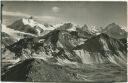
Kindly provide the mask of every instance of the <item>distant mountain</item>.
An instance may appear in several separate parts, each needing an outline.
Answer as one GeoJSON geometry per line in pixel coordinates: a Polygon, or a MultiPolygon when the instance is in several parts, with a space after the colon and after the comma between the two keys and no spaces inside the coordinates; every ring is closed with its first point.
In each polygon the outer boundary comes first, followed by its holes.
{"type": "Polygon", "coordinates": [[[88,31],[88,29],[87,25],[85,25],[82,27],[80,27],[71,23],[65,23],[61,25],[58,25],[60,26],[55,29],[59,30],[63,31],[61,30],[66,31],[67,31],[71,33],[72,34],[77,35],[75,36],[82,38],[80,37],[85,38],[89,38],[93,35],[89,33],[91,32],[88,31]]]}
{"type": "Polygon", "coordinates": [[[127,32],[125,30],[121,29],[122,28],[118,25],[114,23],[111,23],[113,24],[109,24],[105,29],[104,28],[102,32],[105,33],[111,37],[118,39],[127,38],[127,32]]]}
{"type": "Polygon", "coordinates": [[[27,33],[35,34],[36,35],[40,35],[43,31],[48,30],[54,30],[54,27],[52,25],[44,24],[44,25],[39,23],[35,21],[33,20],[35,19],[29,18],[24,18],[16,21],[12,24],[7,27],[20,31],[27,33]]]}
{"type": "Polygon", "coordinates": [[[114,23],[112,23],[110,24],[104,28],[103,27],[91,26],[93,27],[88,27],[86,24],[81,27],[77,28],[79,29],[80,29],[80,30],[92,35],[98,35],[102,33],[105,33],[111,37],[118,39],[127,38],[127,33],[125,29],[114,23]]]}
{"type": "Polygon", "coordinates": [[[85,24],[86,25],[83,25],[80,29],[85,32],[92,35],[99,35],[102,31],[102,27],[93,26],[89,27],[85,24]]]}
{"type": "Polygon", "coordinates": [[[71,23],[65,23],[57,27],[57,30],[63,30],[72,31],[76,31],[76,27],[71,23]]]}

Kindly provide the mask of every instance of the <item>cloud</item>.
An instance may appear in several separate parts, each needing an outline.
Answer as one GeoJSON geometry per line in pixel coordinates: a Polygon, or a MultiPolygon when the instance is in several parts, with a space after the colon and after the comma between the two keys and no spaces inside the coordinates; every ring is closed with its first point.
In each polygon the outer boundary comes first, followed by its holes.
{"type": "Polygon", "coordinates": [[[18,12],[12,12],[6,11],[2,11],[2,15],[13,16],[18,17],[16,16],[21,17],[29,17],[30,15],[24,13],[18,12]]]}
{"type": "Polygon", "coordinates": [[[57,18],[53,16],[52,16],[37,16],[36,18],[49,20],[53,20],[57,18]]]}
{"type": "Polygon", "coordinates": [[[53,16],[36,16],[35,19],[38,19],[36,20],[40,21],[52,24],[56,24],[57,22],[61,22],[59,21],[63,19],[53,16]]]}
{"type": "MultiPolygon", "coordinates": [[[[21,18],[25,17],[29,18],[27,17],[33,16],[34,19],[38,21],[49,23],[54,24],[61,22],[65,19],[63,18],[62,18],[54,16],[44,15],[46,16],[40,16],[30,15],[26,13],[16,12],[3,11],[2,14],[4,15],[16,17],[21,17],[21,18]]],[[[11,19],[8,19],[4,18],[4,23],[8,23],[9,21],[9,24],[11,19]]],[[[56,8],[55,7],[54,11],[58,12],[58,9],[56,8]]],[[[12,22],[12,21],[11,20],[11,22],[12,22]]]]}
{"type": "Polygon", "coordinates": [[[52,16],[37,16],[33,17],[41,21],[47,22],[51,22],[56,20],[56,17],[52,16]]]}
{"type": "Polygon", "coordinates": [[[52,16],[35,16],[24,13],[18,12],[12,12],[6,11],[2,11],[2,15],[10,16],[19,17],[28,17],[33,16],[35,18],[39,20],[50,21],[55,21],[56,19],[56,17],[52,16]]]}
{"type": "Polygon", "coordinates": [[[59,12],[60,8],[55,6],[56,7],[52,7],[52,11],[55,12],[59,12]]]}

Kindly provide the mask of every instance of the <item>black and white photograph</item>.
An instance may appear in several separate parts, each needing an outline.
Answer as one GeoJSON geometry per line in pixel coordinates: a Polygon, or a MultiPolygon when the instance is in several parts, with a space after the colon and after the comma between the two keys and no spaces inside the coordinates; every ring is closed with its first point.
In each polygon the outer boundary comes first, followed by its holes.
{"type": "Polygon", "coordinates": [[[128,31],[127,26],[127,1],[29,1],[21,1],[15,0],[7,1],[1,0],[1,14],[0,18],[1,28],[1,40],[0,38],[1,46],[1,82],[52,82],[56,83],[65,82],[70,82],[75,83],[79,82],[86,83],[90,82],[97,83],[126,82],[127,82],[127,43],[128,45],[127,39],[127,35],[128,31]]]}

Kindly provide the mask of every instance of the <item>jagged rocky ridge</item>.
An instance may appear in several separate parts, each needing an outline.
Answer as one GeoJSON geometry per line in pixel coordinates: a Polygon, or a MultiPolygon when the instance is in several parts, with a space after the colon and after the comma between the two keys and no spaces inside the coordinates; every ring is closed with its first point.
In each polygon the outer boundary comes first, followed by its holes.
{"type": "Polygon", "coordinates": [[[32,38],[26,38],[22,39],[15,43],[5,48],[9,49],[17,55],[15,56],[22,56],[23,50],[27,51],[28,53],[27,55],[31,54],[34,50],[35,53],[41,53],[38,55],[46,56],[46,57],[49,56],[56,58],[61,57],[61,58],[65,58],[69,60],[77,60],[76,56],[73,55],[73,53],[75,52],[71,51],[72,47],[74,47],[75,43],[74,41],[74,45],[70,42],[72,41],[68,42],[70,41],[66,41],[66,38],[68,38],[68,40],[72,40],[70,39],[74,36],[70,35],[67,31],[63,31],[55,30],[46,35],[42,37],[32,38]],[[69,58],[69,56],[73,58],[74,59],[69,58]],[[65,52],[68,53],[66,56],[65,52]],[[64,34],[64,38],[62,37],[64,34]],[[68,37],[68,36],[72,36],[72,37],[68,37]]]}
{"type": "Polygon", "coordinates": [[[29,55],[33,56],[34,54],[40,55],[44,58],[44,56],[47,58],[56,62],[61,62],[66,60],[67,61],[72,62],[76,62],[88,64],[98,63],[111,62],[116,64],[120,66],[120,65],[122,66],[126,65],[126,59],[127,55],[126,44],[120,40],[114,39],[103,33],[97,36],[94,36],[88,39],[87,38],[79,37],[78,33],[76,31],[74,35],[73,33],[75,32],[71,32],[64,30],[53,30],[53,31],[43,36],[32,38],[25,38],[7,47],[7,49],[9,49],[17,55],[15,56],[22,56],[23,54],[26,56],[27,57],[26,55],[30,56],[29,55]],[[28,53],[26,54],[23,53],[28,53]]]}

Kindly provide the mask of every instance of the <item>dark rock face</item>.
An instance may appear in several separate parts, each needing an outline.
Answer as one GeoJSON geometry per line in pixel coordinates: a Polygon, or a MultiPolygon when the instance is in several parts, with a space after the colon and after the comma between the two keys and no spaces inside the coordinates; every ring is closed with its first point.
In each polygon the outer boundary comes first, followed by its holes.
{"type": "Polygon", "coordinates": [[[66,23],[61,26],[56,29],[60,30],[65,30],[69,29],[73,27],[73,24],[71,23],[66,23]]]}
{"type": "Polygon", "coordinates": [[[26,77],[27,79],[26,75],[29,71],[29,70],[31,67],[30,62],[31,64],[31,61],[27,61],[27,60],[21,64],[18,64],[20,65],[13,67],[14,68],[10,69],[11,70],[7,72],[9,73],[3,75],[2,78],[3,81],[25,81],[26,77]],[[14,74],[11,74],[12,71],[16,72],[15,73],[15,77],[14,74]]]}
{"type": "Polygon", "coordinates": [[[89,31],[85,29],[86,30],[84,30],[80,28],[76,28],[76,30],[78,34],[79,37],[86,38],[88,39],[92,37],[93,36],[92,33],[91,35],[89,31]]]}

